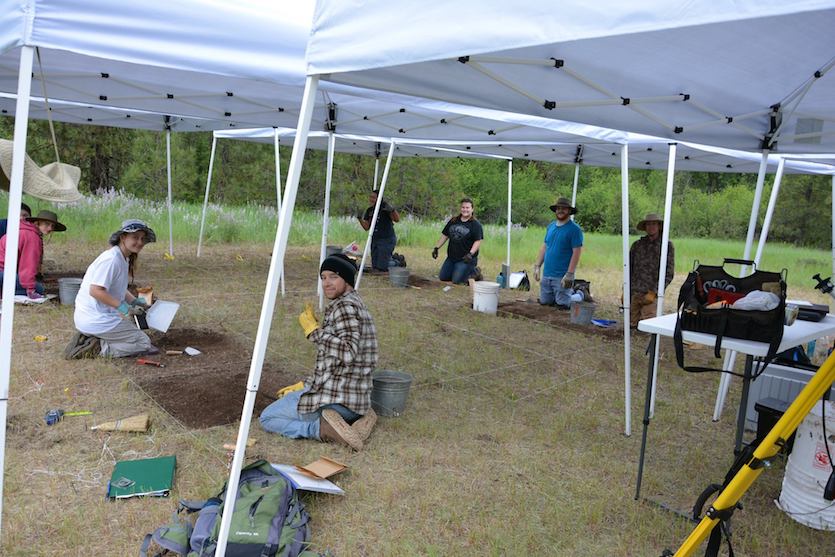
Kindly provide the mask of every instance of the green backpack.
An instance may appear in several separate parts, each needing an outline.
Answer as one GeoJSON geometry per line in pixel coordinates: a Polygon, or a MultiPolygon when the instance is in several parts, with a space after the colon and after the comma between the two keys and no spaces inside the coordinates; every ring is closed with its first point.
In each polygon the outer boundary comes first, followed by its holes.
{"type": "MultiPolygon", "coordinates": [[[[226,550],[227,555],[238,557],[313,557],[319,555],[306,549],[309,543],[309,516],[292,485],[266,461],[260,460],[242,469],[226,550]]],[[[216,496],[204,501],[191,501],[181,500],[170,523],[145,536],[139,555],[145,557],[152,542],[162,550],[155,555],[173,554],[190,557],[209,557],[215,554],[226,490],[225,485],[216,496]],[[188,514],[197,512],[197,518],[192,527],[188,514]]]]}

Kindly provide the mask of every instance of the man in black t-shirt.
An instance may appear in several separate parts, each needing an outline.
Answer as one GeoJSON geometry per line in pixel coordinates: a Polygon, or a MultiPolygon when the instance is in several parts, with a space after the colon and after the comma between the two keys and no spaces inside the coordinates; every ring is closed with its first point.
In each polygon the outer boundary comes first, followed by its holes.
{"type": "Polygon", "coordinates": [[[479,248],[483,239],[483,230],[481,225],[474,217],[473,201],[469,198],[462,198],[459,215],[449,220],[444,227],[440,238],[432,252],[433,259],[437,259],[439,250],[448,240],[447,257],[439,272],[439,279],[443,281],[451,281],[458,284],[467,284],[470,277],[474,275],[478,260],[479,248]]]}
{"type": "MultiPolygon", "coordinates": [[[[393,265],[392,256],[397,240],[394,230],[393,223],[400,221],[399,213],[387,202],[383,200],[380,205],[380,209],[372,236],[371,253],[372,270],[386,272],[393,265]]],[[[364,230],[369,231],[378,197],[378,191],[372,191],[369,196],[370,207],[367,208],[363,215],[356,216],[364,230]]]]}

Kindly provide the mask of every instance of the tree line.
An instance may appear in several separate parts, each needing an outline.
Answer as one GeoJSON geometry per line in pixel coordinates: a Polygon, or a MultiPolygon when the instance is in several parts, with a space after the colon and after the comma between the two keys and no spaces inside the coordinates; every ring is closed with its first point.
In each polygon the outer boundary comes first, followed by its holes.
{"type": "MultiPolygon", "coordinates": [[[[438,221],[455,213],[461,196],[473,198],[478,219],[488,223],[506,223],[507,208],[507,163],[491,159],[397,158],[391,166],[385,197],[403,213],[438,221]]],[[[80,191],[93,196],[100,190],[119,189],[143,198],[160,199],[167,193],[165,135],[157,132],[55,123],[61,161],[81,167],[80,191]]],[[[677,172],[675,184],[671,233],[675,236],[741,239],[746,235],[756,179],[755,174],[677,172]]],[[[222,204],[276,205],[274,153],[273,145],[221,138],[217,144],[210,200],[222,204]]],[[[831,247],[831,176],[788,175],[784,177],[768,240],[821,248],[831,247]]],[[[524,226],[547,224],[554,216],[547,208],[559,196],[570,197],[575,167],[534,161],[513,161],[513,223],[524,226]]],[[[621,233],[620,169],[582,166],[580,172],[576,218],[586,231],[621,233]]],[[[209,132],[172,133],[173,196],[180,201],[203,202],[212,141],[209,132]]],[[[374,158],[337,153],[334,164],[331,214],[355,214],[365,208],[374,177],[374,158]]],[[[666,174],[657,170],[630,170],[630,213],[633,227],[647,211],[662,213],[666,174]]],[[[309,211],[322,209],[326,174],[326,153],[310,150],[306,154],[296,205],[309,211]]],[[[29,154],[39,165],[53,161],[54,155],[47,122],[29,122],[29,154]]],[[[13,118],[0,119],[2,137],[12,138],[13,118]]],[[[760,210],[760,224],[764,215],[773,174],[768,176],[760,210]]],[[[289,165],[290,147],[283,147],[280,158],[282,178],[289,165]]]]}

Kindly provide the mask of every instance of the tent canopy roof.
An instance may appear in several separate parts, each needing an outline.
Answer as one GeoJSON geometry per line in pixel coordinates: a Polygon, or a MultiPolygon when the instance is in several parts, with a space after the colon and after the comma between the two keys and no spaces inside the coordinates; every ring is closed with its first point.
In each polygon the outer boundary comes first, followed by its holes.
{"type": "MultiPolygon", "coordinates": [[[[496,158],[540,161],[561,164],[576,164],[599,167],[620,167],[620,147],[615,144],[595,141],[573,142],[558,142],[508,141],[406,140],[394,138],[396,144],[394,154],[399,157],[462,158],[496,158]]],[[[676,155],[676,170],[710,172],[757,173],[762,154],[735,151],[683,143],[678,143],[676,155]]],[[[629,150],[629,166],[634,169],[666,170],[669,156],[669,142],[648,140],[631,144],[629,150]]],[[[392,138],[335,133],[335,151],[368,156],[386,156],[392,138]]],[[[255,129],[222,130],[213,132],[216,138],[244,140],[272,144],[277,131],[280,144],[293,144],[296,132],[295,128],[259,128],[255,129]]],[[[784,171],[788,173],[835,174],[832,157],[809,156],[804,159],[787,160],[784,171]]],[[[307,149],[328,150],[328,132],[310,132],[307,143],[307,149]]],[[[775,170],[781,156],[772,154],[769,158],[769,171],[775,170]]]]}
{"type": "Polygon", "coordinates": [[[308,51],[308,74],[318,74],[331,81],[466,104],[585,123],[683,141],[754,151],[766,144],[782,152],[835,152],[835,76],[830,70],[835,61],[835,0],[803,0],[788,3],[777,0],[668,1],[648,0],[640,3],[567,1],[556,7],[536,0],[459,2],[403,0],[413,6],[379,0],[364,0],[362,7],[333,0],[318,0],[308,51]]]}

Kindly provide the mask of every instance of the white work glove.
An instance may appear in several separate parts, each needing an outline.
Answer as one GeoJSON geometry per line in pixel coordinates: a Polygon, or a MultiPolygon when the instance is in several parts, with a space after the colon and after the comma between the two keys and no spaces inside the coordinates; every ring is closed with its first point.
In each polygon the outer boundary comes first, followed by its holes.
{"type": "Polygon", "coordinates": [[[537,282],[541,281],[540,280],[540,265],[534,265],[534,277],[537,282]]]}
{"type": "Polygon", "coordinates": [[[565,289],[571,288],[573,286],[575,273],[571,272],[566,272],[561,281],[561,287],[565,289]]]}

